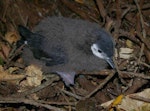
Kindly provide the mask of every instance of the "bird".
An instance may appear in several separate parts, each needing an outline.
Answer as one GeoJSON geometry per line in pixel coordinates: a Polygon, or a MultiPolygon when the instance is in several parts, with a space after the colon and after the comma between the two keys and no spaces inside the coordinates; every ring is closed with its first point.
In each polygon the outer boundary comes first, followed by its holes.
{"type": "Polygon", "coordinates": [[[99,71],[108,67],[109,66],[113,69],[115,68],[114,61],[113,63],[114,47],[115,47],[113,38],[109,32],[102,28],[96,23],[83,20],[79,19],[75,19],[63,17],[47,17],[42,20],[34,27],[33,31],[31,31],[27,28],[21,25],[18,26],[18,30],[20,35],[21,35],[21,39],[17,42],[17,46],[20,46],[22,44],[26,44],[24,48],[23,47],[22,57],[25,62],[26,65],[34,64],[42,68],[42,70],[46,73],[54,72],[60,76],[64,82],[66,86],[74,85],[75,77],[76,73],[80,71],[99,71]]]}

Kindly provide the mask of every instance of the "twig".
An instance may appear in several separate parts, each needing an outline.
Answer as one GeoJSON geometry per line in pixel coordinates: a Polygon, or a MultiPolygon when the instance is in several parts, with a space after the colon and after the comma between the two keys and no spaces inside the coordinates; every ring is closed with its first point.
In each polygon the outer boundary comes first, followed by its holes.
{"type": "Polygon", "coordinates": [[[81,99],[86,99],[90,97],[95,94],[98,90],[102,89],[104,86],[105,85],[109,82],[107,81],[111,81],[109,80],[116,74],[114,73],[110,73],[102,83],[94,90],[83,98],[81,99]]]}
{"type": "Polygon", "coordinates": [[[26,26],[28,21],[28,17],[27,16],[24,20],[24,16],[23,18],[22,14],[19,9],[18,5],[16,5],[16,8],[20,17],[22,22],[24,26],[26,26]]]}
{"type": "Polygon", "coordinates": [[[10,52],[9,57],[9,61],[10,61],[19,54],[20,54],[21,50],[25,47],[26,44],[22,44],[16,51],[16,47],[13,47],[15,48],[11,51],[13,52],[10,52]]]}
{"type": "MultiPolygon", "coordinates": [[[[134,0],[135,3],[138,9],[140,16],[141,25],[142,29],[142,34],[145,39],[146,37],[146,32],[144,26],[144,22],[141,10],[139,5],[137,1],[138,0],[134,0]]],[[[138,64],[140,62],[142,54],[144,50],[144,44],[142,42],[142,46],[140,47],[142,47],[140,53],[139,59],[138,60],[138,64]]]]}
{"type": "Polygon", "coordinates": [[[149,42],[150,42],[149,39],[144,38],[138,31],[137,34],[137,35],[141,41],[145,44],[145,45],[150,51],[150,47],[149,42]]]}
{"type": "MultiPolygon", "coordinates": [[[[68,104],[70,103],[70,102],[65,94],[61,91],[60,93],[61,93],[64,98],[64,101],[65,99],[68,104]]],[[[72,109],[71,105],[68,105],[68,111],[71,111],[72,109]]]]}
{"type": "Polygon", "coordinates": [[[140,16],[141,23],[142,29],[142,33],[144,38],[146,38],[146,32],[144,26],[144,22],[141,10],[139,5],[137,1],[138,0],[134,0],[134,2],[135,2],[139,12],[140,16]]]}
{"type": "Polygon", "coordinates": [[[137,63],[139,66],[140,60],[141,62],[141,57],[142,57],[145,45],[142,43],[140,50],[139,58],[138,58],[137,63]]]}
{"type": "Polygon", "coordinates": [[[78,8],[78,6],[74,3],[69,0],[61,0],[61,2],[65,5],[72,11],[76,13],[82,17],[83,18],[87,20],[90,20],[92,16],[94,19],[94,14],[93,14],[89,12],[88,11],[88,15],[87,12],[81,9],[82,8],[78,8]]]}
{"type": "Polygon", "coordinates": [[[64,93],[77,99],[81,100],[82,98],[82,97],[72,93],[62,89],[58,88],[60,90],[64,93]]]}
{"type": "Polygon", "coordinates": [[[116,61],[114,57],[113,59],[117,73],[118,73],[118,76],[122,84],[126,85],[126,82],[122,79],[121,74],[121,73],[118,66],[116,61]]]}
{"type": "Polygon", "coordinates": [[[43,107],[50,110],[59,111],[64,111],[59,108],[57,108],[53,106],[49,105],[36,102],[36,101],[23,98],[15,98],[7,97],[9,98],[4,97],[0,97],[0,103],[23,103],[33,105],[37,107],[43,107]]]}
{"type": "Polygon", "coordinates": [[[102,5],[103,1],[101,0],[96,0],[97,5],[100,13],[103,19],[103,23],[105,23],[106,19],[105,21],[107,15],[106,11],[103,4],[102,5]]]}
{"type": "Polygon", "coordinates": [[[129,7],[125,10],[124,10],[123,14],[122,12],[121,18],[124,18],[126,14],[130,11],[131,7],[129,7]]]}
{"type": "Polygon", "coordinates": [[[11,64],[10,63],[14,58],[15,57],[21,53],[21,51],[25,45],[24,43],[23,45],[21,45],[16,51],[16,47],[14,47],[14,48],[10,53],[8,57],[8,61],[7,59],[4,69],[7,69],[11,64]]]}
{"type": "Polygon", "coordinates": [[[76,74],[89,75],[97,75],[106,76],[110,74],[110,73],[114,73],[114,70],[113,70],[103,69],[105,70],[95,71],[90,72],[84,71],[80,71],[76,74]]]}
{"type": "Polygon", "coordinates": [[[37,100],[38,103],[46,104],[55,105],[62,105],[60,106],[65,105],[63,106],[67,105],[65,106],[71,105],[69,106],[74,106],[78,103],[76,102],[68,102],[70,103],[66,102],[59,102],[49,101],[37,100]]]}
{"type": "Polygon", "coordinates": [[[150,65],[149,65],[145,63],[140,61],[140,65],[141,64],[149,68],[150,68],[150,65]]]}
{"type": "Polygon", "coordinates": [[[150,76],[143,75],[145,74],[131,72],[121,71],[121,74],[127,74],[132,76],[133,77],[138,77],[144,79],[150,79],[150,76]]]}
{"type": "Polygon", "coordinates": [[[150,99],[139,96],[135,96],[131,95],[129,97],[133,99],[146,102],[150,103],[150,99]]]}
{"type": "Polygon", "coordinates": [[[149,80],[142,79],[138,78],[134,78],[134,80],[132,84],[133,85],[127,88],[129,89],[125,91],[124,94],[126,95],[137,92],[141,87],[149,83],[149,80]]]}
{"type": "MultiPolygon", "coordinates": [[[[129,78],[138,77],[144,79],[150,79],[150,76],[145,75],[141,73],[132,72],[124,71],[120,71],[120,76],[123,78],[129,78]]],[[[81,72],[78,74],[82,73],[80,74],[87,75],[94,75],[107,76],[111,73],[115,73],[115,71],[111,70],[101,70],[103,71],[95,72],[81,72]]],[[[143,64],[149,68],[150,68],[150,66],[148,64],[141,62],[139,63],[142,64],[143,64]]]]}
{"type": "Polygon", "coordinates": [[[44,83],[39,86],[36,87],[30,90],[28,90],[24,92],[18,93],[11,96],[13,97],[23,97],[33,93],[37,92],[42,89],[48,86],[54,82],[54,81],[58,81],[59,79],[58,75],[57,77],[54,77],[50,80],[48,80],[44,83]]]}
{"type": "Polygon", "coordinates": [[[9,0],[7,0],[6,5],[4,12],[2,16],[3,21],[4,19],[4,18],[8,9],[9,4],[9,0]]]}
{"type": "Polygon", "coordinates": [[[116,23],[117,27],[116,26],[117,30],[117,32],[120,28],[121,24],[121,11],[120,4],[120,0],[116,0],[116,10],[117,8],[116,13],[117,25],[116,23]]]}
{"type": "MultiPolygon", "coordinates": [[[[139,64],[143,65],[148,68],[150,68],[150,65],[144,62],[140,61],[139,60],[139,64]]],[[[139,58],[135,57],[133,58],[137,59],[139,58]]]]}
{"type": "Polygon", "coordinates": [[[137,40],[133,34],[131,36],[131,33],[123,30],[121,29],[119,29],[119,36],[124,36],[135,43],[136,44],[140,46],[141,45],[139,41],[137,40]]]}

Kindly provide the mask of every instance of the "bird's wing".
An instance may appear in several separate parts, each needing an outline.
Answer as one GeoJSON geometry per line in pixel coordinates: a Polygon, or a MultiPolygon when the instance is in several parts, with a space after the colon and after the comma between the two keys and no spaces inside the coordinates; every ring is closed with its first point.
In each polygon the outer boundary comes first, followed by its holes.
{"type": "Polygon", "coordinates": [[[65,63],[66,59],[65,58],[65,54],[63,50],[62,51],[62,47],[57,47],[59,46],[55,47],[49,48],[50,44],[46,38],[46,37],[43,36],[39,34],[31,32],[30,30],[23,26],[19,26],[18,28],[19,32],[22,37],[20,41],[17,42],[23,44],[24,42],[22,41],[27,41],[27,44],[29,48],[32,52],[34,57],[37,59],[41,60],[46,63],[44,64],[47,66],[51,66],[65,63]]]}
{"type": "Polygon", "coordinates": [[[48,57],[48,60],[46,56],[42,56],[41,59],[45,59],[46,65],[47,66],[51,66],[55,65],[64,64],[68,61],[67,59],[67,55],[63,49],[63,47],[62,47],[56,46],[58,47],[53,47],[49,49],[51,50],[47,50],[45,51],[49,58],[48,57]],[[50,57],[51,60],[49,60],[50,57]]]}

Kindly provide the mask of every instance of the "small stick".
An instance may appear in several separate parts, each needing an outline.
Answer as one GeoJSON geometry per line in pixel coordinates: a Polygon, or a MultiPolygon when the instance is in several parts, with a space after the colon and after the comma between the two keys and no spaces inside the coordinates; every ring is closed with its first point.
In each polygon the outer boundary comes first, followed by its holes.
{"type": "Polygon", "coordinates": [[[49,105],[36,102],[36,101],[23,98],[17,97],[19,98],[15,98],[7,97],[8,98],[4,97],[0,97],[0,103],[6,103],[4,104],[9,103],[23,103],[33,105],[37,107],[43,107],[50,110],[59,111],[64,111],[59,108],[57,108],[53,106],[49,105]]]}
{"type": "Polygon", "coordinates": [[[109,80],[116,74],[114,73],[110,73],[102,83],[94,90],[89,94],[87,95],[83,98],[81,99],[86,99],[90,97],[95,94],[98,90],[102,89],[104,86],[105,85],[109,82],[107,81],[111,81],[109,80]]]}
{"type": "Polygon", "coordinates": [[[11,96],[13,97],[22,97],[23,95],[23,97],[33,93],[37,92],[42,89],[48,86],[54,82],[54,81],[58,81],[59,79],[58,75],[57,77],[54,77],[50,80],[48,80],[44,83],[39,86],[36,87],[30,90],[28,90],[24,92],[18,93],[11,96]]]}

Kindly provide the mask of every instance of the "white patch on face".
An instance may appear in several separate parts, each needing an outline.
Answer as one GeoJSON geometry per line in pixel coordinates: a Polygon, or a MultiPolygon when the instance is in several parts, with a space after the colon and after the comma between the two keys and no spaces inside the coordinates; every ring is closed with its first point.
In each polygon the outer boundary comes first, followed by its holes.
{"type": "Polygon", "coordinates": [[[94,55],[102,59],[106,59],[106,58],[103,53],[104,52],[101,52],[97,45],[98,44],[93,44],[91,47],[91,49],[94,55]]]}
{"type": "Polygon", "coordinates": [[[28,45],[28,41],[24,41],[24,44],[28,45]]]}
{"type": "Polygon", "coordinates": [[[112,60],[112,59],[109,58],[105,53],[101,51],[97,45],[98,44],[93,44],[91,47],[91,49],[94,55],[98,57],[107,61],[112,68],[115,68],[115,66],[112,60]]]}

